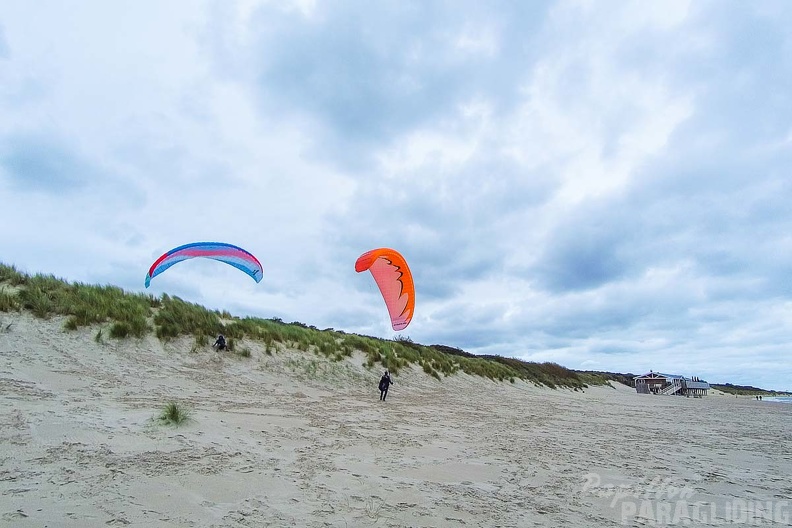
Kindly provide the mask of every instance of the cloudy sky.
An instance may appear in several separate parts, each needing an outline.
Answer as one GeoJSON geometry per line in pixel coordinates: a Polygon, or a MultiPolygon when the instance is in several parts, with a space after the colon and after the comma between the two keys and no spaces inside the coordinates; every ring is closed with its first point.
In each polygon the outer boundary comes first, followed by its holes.
{"type": "Polygon", "coordinates": [[[372,247],[399,249],[412,268],[417,290],[416,315],[404,334],[415,341],[589,369],[641,373],[650,369],[792,391],[792,5],[786,1],[518,1],[482,2],[210,1],[0,1],[0,6],[0,260],[24,271],[142,291],[148,266],[166,250],[191,241],[222,240],[250,249],[264,265],[264,279],[258,284],[233,268],[208,260],[182,263],[152,281],[150,292],[172,294],[216,309],[392,338],[388,315],[370,274],[354,273],[355,258],[372,247]]]}

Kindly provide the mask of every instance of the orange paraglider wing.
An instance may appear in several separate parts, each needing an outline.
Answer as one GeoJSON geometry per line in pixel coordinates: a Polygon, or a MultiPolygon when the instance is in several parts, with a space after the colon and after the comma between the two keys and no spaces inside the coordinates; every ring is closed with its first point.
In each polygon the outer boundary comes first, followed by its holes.
{"type": "Polygon", "coordinates": [[[358,258],[355,264],[356,272],[370,271],[378,286],[385,302],[390,316],[393,330],[399,331],[407,327],[413,316],[415,300],[415,291],[412,275],[404,258],[397,251],[387,248],[380,248],[366,252],[358,258]]]}

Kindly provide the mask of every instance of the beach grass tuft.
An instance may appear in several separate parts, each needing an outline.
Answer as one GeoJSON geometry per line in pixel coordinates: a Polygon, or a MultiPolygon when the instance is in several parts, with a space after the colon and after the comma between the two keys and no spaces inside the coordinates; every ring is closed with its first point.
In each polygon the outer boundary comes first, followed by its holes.
{"type": "Polygon", "coordinates": [[[32,312],[37,317],[43,319],[48,319],[55,311],[55,306],[49,293],[38,287],[28,287],[20,291],[20,298],[22,307],[32,312]]]}
{"type": "Polygon", "coordinates": [[[131,329],[127,322],[119,321],[112,324],[110,328],[110,337],[118,339],[122,339],[127,337],[130,335],[131,329]]]}
{"type": "Polygon", "coordinates": [[[161,423],[168,425],[180,425],[190,420],[191,413],[182,405],[177,402],[173,401],[166,404],[159,414],[158,419],[161,423]]]}
{"type": "Polygon", "coordinates": [[[0,262],[0,283],[7,283],[13,286],[24,285],[28,278],[27,275],[17,270],[15,266],[2,264],[0,262]]]}
{"type": "Polygon", "coordinates": [[[0,312],[5,312],[18,311],[21,307],[18,295],[13,292],[4,291],[0,291],[0,312]]]}
{"type": "Polygon", "coordinates": [[[65,321],[64,325],[64,329],[72,331],[77,330],[79,327],[77,320],[75,316],[71,316],[65,321]]]}

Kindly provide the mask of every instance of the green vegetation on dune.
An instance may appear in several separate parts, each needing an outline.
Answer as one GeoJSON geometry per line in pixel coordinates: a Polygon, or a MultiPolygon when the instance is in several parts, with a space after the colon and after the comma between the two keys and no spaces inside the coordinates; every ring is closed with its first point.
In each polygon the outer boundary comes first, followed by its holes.
{"type": "MultiPolygon", "coordinates": [[[[592,373],[578,373],[554,363],[536,363],[498,356],[478,356],[449,346],[416,344],[408,338],[388,340],[328,329],[322,330],[299,323],[285,323],[281,320],[250,317],[239,318],[225,312],[213,311],[199,305],[165,294],[160,298],[144,294],[129,293],[115,286],[100,286],[70,283],[50,275],[25,275],[12,266],[0,264],[0,311],[7,312],[25,310],[40,318],[48,318],[54,315],[66,316],[64,327],[68,331],[93,325],[110,325],[107,336],[117,339],[141,337],[153,331],[160,340],[168,340],[183,336],[194,336],[197,350],[220,332],[224,334],[233,353],[235,341],[245,339],[262,343],[267,354],[277,353],[281,348],[292,348],[314,353],[338,362],[358,351],[364,354],[366,367],[382,366],[395,374],[413,364],[438,380],[461,372],[494,380],[514,382],[519,379],[550,387],[564,387],[578,389],[607,383],[607,377],[592,373]]],[[[236,352],[239,357],[249,357],[250,349],[243,348],[236,352]]],[[[101,342],[104,334],[100,328],[94,340],[101,342]]]]}
{"type": "Polygon", "coordinates": [[[19,310],[20,306],[18,295],[15,293],[11,293],[3,291],[0,291],[0,312],[8,312],[15,311],[19,310]]]}
{"type": "Polygon", "coordinates": [[[712,388],[726,393],[739,395],[752,396],[787,396],[792,395],[792,393],[787,392],[767,390],[751,386],[735,385],[728,383],[724,384],[711,384],[712,388]]]}
{"type": "Polygon", "coordinates": [[[77,283],[70,284],[51,275],[41,275],[27,276],[8,266],[0,265],[0,283],[5,283],[15,288],[15,293],[11,294],[4,292],[0,300],[0,309],[7,311],[22,309],[30,311],[37,317],[46,319],[54,315],[68,316],[65,327],[71,331],[80,327],[112,321],[110,335],[114,337],[142,336],[146,334],[149,328],[147,320],[151,312],[151,308],[159,305],[161,301],[150,295],[128,293],[115,286],[96,286],[77,283]]]}
{"type": "Polygon", "coordinates": [[[157,417],[160,423],[167,425],[172,425],[176,426],[181,425],[190,420],[190,411],[177,402],[168,402],[160,412],[159,416],[157,417]]]}

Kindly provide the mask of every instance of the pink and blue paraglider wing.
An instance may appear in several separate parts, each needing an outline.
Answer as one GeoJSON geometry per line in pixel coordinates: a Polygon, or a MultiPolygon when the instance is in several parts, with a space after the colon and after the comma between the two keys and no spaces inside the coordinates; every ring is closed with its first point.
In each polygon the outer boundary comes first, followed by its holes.
{"type": "Polygon", "coordinates": [[[145,279],[145,285],[147,289],[152,279],[176,264],[185,260],[200,257],[214,259],[232,266],[244,272],[259,283],[263,276],[263,270],[261,264],[255,256],[240,247],[229,244],[216,242],[198,242],[177,247],[165,253],[153,263],[145,279]]]}

